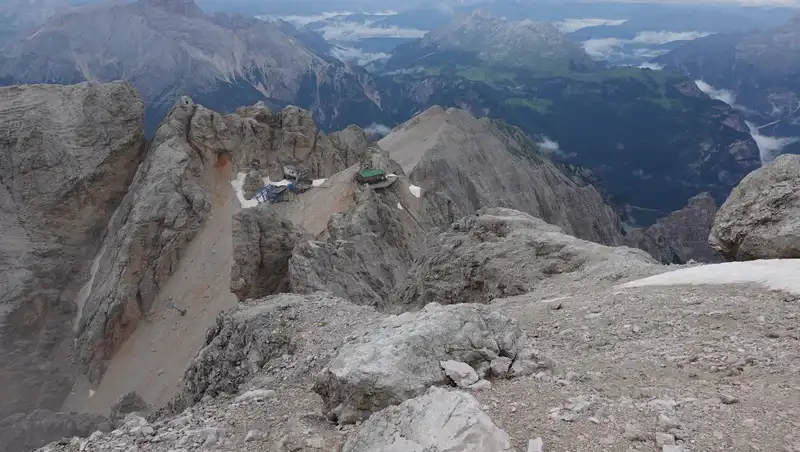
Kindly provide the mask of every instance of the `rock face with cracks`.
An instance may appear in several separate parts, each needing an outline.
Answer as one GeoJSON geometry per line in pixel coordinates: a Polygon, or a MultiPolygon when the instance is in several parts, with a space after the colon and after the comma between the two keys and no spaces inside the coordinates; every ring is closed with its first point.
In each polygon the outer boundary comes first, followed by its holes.
{"type": "Polygon", "coordinates": [[[669,264],[684,264],[692,260],[703,262],[718,262],[722,259],[717,252],[708,244],[708,237],[712,227],[717,210],[716,201],[707,193],[703,193],[690,199],[686,207],[673,213],[648,228],[634,229],[624,238],[627,245],[645,250],[662,263],[669,264]]]}
{"type": "Polygon", "coordinates": [[[759,259],[788,258],[800,258],[800,156],[786,154],[746,176],[732,192],[717,214],[709,241],[727,260],[736,260],[741,261],[759,259]]]}
{"type": "MultiPolygon", "coordinates": [[[[111,220],[98,262],[99,270],[88,293],[78,332],[78,346],[81,360],[88,369],[90,380],[96,383],[105,370],[107,361],[133,332],[142,316],[149,311],[156,297],[177,268],[186,249],[211,216],[220,196],[230,190],[230,181],[237,172],[259,173],[265,178],[274,164],[299,163],[321,158],[334,150],[318,145],[317,130],[309,112],[292,106],[275,113],[261,103],[239,109],[233,114],[221,115],[184,98],[175,105],[157,131],[148,155],[138,172],[128,192],[111,220]]],[[[342,168],[338,162],[315,165],[315,176],[326,176],[342,168]]]]}
{"type": "Polygon", "coordinates": [[[288,267],[293,250],[298,243],[303,243],[311,237],[301,228],[296,227],[289,221],[279,216],[268,206],[262,205],[254,208],[242,209],[234,215],[232,226],[233,252],[233,265],[231,271],[231,290],[242,301],[249,298],[258,298],[281,292],[287,292],[289,288],[288,267]]]}
{"type": "Polygon", "coordinates": [[[301,243],[295,248],[289,266],[292,292],[307,293],[318,291],[326,291],[348,299],[353,303],[379,306],[389,301],[395,288],[402,282],[415,259],[421,254],[426,234],[428,229],[448,224],[453,219],[450,203],[444,198],[435,193],[427,193],[418,199],[408,191],[408,181],[401,178],[391,187],[378,191],[367,188],[356,195],[353,205],[345,212],[331,216],[326,232],[328,239],[301,243]]]}
{"type": "Polygon", "coordinates": [[[0,417],[37,408],[58,410],[72,387],[73,375],[68,356],[73,334],[72,326],[80,303],[76,303],[83,282],[91,272],[92,262],[112,214],[122,199],[146,150],[142,121],[144,108],[142,100],[128,83],[14,86],[0,89],[0,363],[0,417]]]}
{"type": "MultiPolygon", "coordinates": [[[[443,304],[464,303],[487,303],[493,299],[523,294],[532,291],[540,281],[553,276],[568,273],[603,271],[606,263],[613,262],[622,266],[655,263],[645,252],[624,247],[613,248],[582,240],[565,234],[558,228],[530,215],[510,209],[494,208],[480,210],[476,216],[466,217],[454,223],[450,230],[430,235],[424,257],[415,264],[397,295],[389,306],[391,310],[400,311],[418,308],[432,302],[443,304]]],[[[606,277],[614,278],[613,272],[606,277]]]]}
{"type": "Polygon", "coordinates": [[[614,246],[622,244],[621,221],[597,190],[572,168],[556,164],[547,157],[536,144],[517,128],[486,118],[476,118],[466,111],[455,108],[445,110],[437,106],[429,109],[396,128],[379,142],[402,167],[412,181],[426,190],[445,193],[453,202],[458,215],[469,215],[484,207],[504,207],[523,211],[560,227],[567,233],[583,239],[614,246]]]}
{"type": "Polygon", "coordinates": [[[421,452],[450,450],[464,452],[513,452],[514,450],[508,435],[494,424],[490,418],[483,412],[479,403],[467,393],[439,388],[431,388],[425,394],[374,414],[349,438],[342,448],[342,452],[421,452]]]}
{"type": "Polygon", "coordinates": [[[53,412],[41,408],[27,413],[18,413],[0,420],[0,434],[3,450],[12,451],[29,451],[45,445],[51,442],[75,436],[87,436],[96,431],[108,431],[110,426],[106,418],[98,415],[92,414],[53,412]]]}
{"type": "Polygon", "coordinates": [[[452,306],[432,304],[418,312],[389,317],[375,330],[344,344],[337,355],[317,377],[313,390],[323,398],[323,411],[331,418],[341,423],[351,423],[365,419],[372,413],[420,395],[433,385],[447,385],[451,381],[442,367],[442,362],[452,360],[470,365],[481,376],[488,376],[493,363],[507,362],[506,376],[516,376],[533,372],[538,366],[536,354],[529,340],[512,319],[481,306],[463,304],[452,306]]]}
{"type": "Polygon", "coordinates": [[[320,293],[307,295],[283,294],[252,301],[219,315],[216,325],[208,331],[205,343],[188,367],[180,384],[179,394],[170,402],[168,411],[176,413],[208,396],[214,397],[221,393],[234,394],[270,360],[294,352],[298,339],[296,322],[298,312],[307,309],[327,312],[329,317],[333,316],[332,312],[347,312],[352,305],[329,294],[320,293]]]}

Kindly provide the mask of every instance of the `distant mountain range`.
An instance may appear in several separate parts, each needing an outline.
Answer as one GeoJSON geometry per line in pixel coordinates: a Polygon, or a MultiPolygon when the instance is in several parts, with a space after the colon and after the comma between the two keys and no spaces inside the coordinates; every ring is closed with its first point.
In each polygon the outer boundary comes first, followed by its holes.
{"type": "Polygon", "coordinates": [[[707,191],[720,203],[739,180],[759,165],[758,150],[740,113],[708,97],[682,76],[632,68],[607,69],[603,63],[594,62],[580,46],[550,23],[504,20],[483,12],[471,13],[396,48],[381,71],[372,73],[329,56],[332,45],[311,29],[299,29],[284,21],[205,13],[191,0],[141,0],[131,3],[89,6],[49,18],[44,24],[9,44],[0,56],[0,83],[74,83],[82,81],[128,80],[142,93],[147,105],[147,130],[152,133],[165,112],[182,95],[189,95],[197,102],[223,112],[260,101],[276,107],[291,104],[312,110],[318,125],[327,130],[343,129],[347,124],[393,126],[432,106],[457,107],[520,127],[556,159],[571,166],[602,187],[629,224],[646,225],[685,205],[688,198],[707,191]]]}
{"type": "MultiPolygon", "coordinates": [[[[664,65],[666,69],[706,82],[718,90],[727,90],[729,98],[751,117],[758,120],[771,134],[779,136],[800,136],[800,45],[800,14],[780,26],[766,30],[715,35],[688,43],[657,59],[657,63],[664,65]]],[[[791,149],[795,152],[800,152],[800,146],[796,142],[791,149]]]]}
{"type": "Polygon", "coordinates": [[[318,121],[326,127],[341,128],[364,117],[382,120],[379,94],[374,91],[372,77],[362,69],[314,53],[296,29],[291,35],[281,25],[250,18],[220,14],[206,15],[190,0],[140,0],[133,3],[91,6],[49,19],[34,32],[10,45],[0,58],[0,81],[7,83],[75,83],[83,81],[129,80],[141,93],[148,104],[148,131],[152,133],[163,115],[180,95],[190,95],[198,102],[226,111],[262,100],[276,106],[292,103],[314,110],[318,121]]]}
{"type": "Polygon", "coordinates": [[[402,92],[390,96],[408,103],[407,110],[439,104],[464,108],[476,115],[501,119],[519,127],[538,139],[541,145],[558,161],[587,168],[605,189],[629,224],[649,224],[684,205],[689,198],[707,190],[720,204],[742,177],[760,165],[758,149],[741,114],[732,108],[710,98],[699,90],[691,80],[675,74],[634,68],[607,68],[595,61],[550,24],[539,24],[528,21],[510,22],[479,13],[432,32],[424,38],[398,47],[385,65],[402,92]],[[526,59],[526,52],[535,55],[526,59]]]}

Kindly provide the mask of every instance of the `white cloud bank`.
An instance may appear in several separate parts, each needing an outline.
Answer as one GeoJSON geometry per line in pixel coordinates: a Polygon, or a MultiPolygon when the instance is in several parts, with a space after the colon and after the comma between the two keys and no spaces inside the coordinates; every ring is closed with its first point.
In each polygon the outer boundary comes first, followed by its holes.
{"type": "MultiPolygon", "coordinates": [[[[623,47],[630,44],[657,45],[665,44],[676,41],[682,41],[693,40],[708,36],[712,33],[696,31],[682,32],[658,31],[645,31],[639,33],[632,39],[611,38],[591,39],[583,42],[582,47],[589,55],[595,58],[606,58],[615,53],[620,52],[623,47]]],[[[645,51],[639,52],[639,56],[657,56],[660,52],[645,51]]]]}
{"type": "Polygon", "coordinates": [[[571,18],[552,23],[563,33],[571,33],[579,30],[585,28],[599,26],[618,26],[627,22],[627,19],[616,20],[593,18],[571,18]]]}
{"type": "Polygon", "coordinates": [[[369,53],[356,48],[343,46],[335,46],[331,48],[330,55],[342,61],[354,62],[360,66],[364,66],[375,61],[386,60],[390,58],[390,55],[386,53],[369,53]]]}
{"type": "MultiPolygon", "coordinates": [[[[786,146],[800,142],[800,137],[775,137],[764,135],[760,132],[759,127],[748,121],[746,123],[750,131],[752,137],[758,146],[762,165],[771,162],[779,155],[786,146]]],[[[723,102],[739,110],[746,109],[736,103],[736,93],[732,91],[723,89],[718,89],[707,83],[701,80],[695,80],[695,83],[700,90],[712,98],[723,102]]]]}
{"type": "Polygon", "coordinates": [[[638,66],[639,69],[648,69],[656,71],[660,71],[664,69],[665,66],[661,64],[649,62],[648,63],[644,63],[638,66]]]}
{"type": "Polygon", "coordinates": [[[722,89],[717,89],[705,82],[701,80],[695,80],[695,83],[699,89],[713,99],[721,101],[733,107],[737,106],[736,105],[736,95],[733,91],[722,89]]]}
{"type": "Polygon", "coordinates": [[[382,124],[373,123],[368,127],[364,131],[368,136],[374,139],[377,138],[381,138],[387,135],[391,132],[391,128],[387,126],[382,124]]]}
{"type": "Polygon", "coordinates": [[[329,23],[314,30],[321,33],[326,40],[354,42],[364,38],[376,37],[395,38],[405,38],[414,39],[423,37],[428,31],[418,29],[408,28],[401,28],[396,26],[386,27],[377,27],[371,26],[376,22],[372,21],[361,23],[344,20],[329,23]]]}

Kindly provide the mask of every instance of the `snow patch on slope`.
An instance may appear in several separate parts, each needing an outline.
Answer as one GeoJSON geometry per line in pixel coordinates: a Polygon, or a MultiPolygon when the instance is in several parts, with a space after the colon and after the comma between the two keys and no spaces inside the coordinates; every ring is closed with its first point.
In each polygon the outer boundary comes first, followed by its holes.
{"type": "Polygon", "coordinates": [[[706,285],[758,284],[767,289],[785,291],[800,295],[800,259],[776,259],[772,260],[762,260],[716,264],[682,269],[623,284],[619,288],[645,287],[650,286],[706,285]]]}
{"type": "Polygon", "coordinates": [[[414,185],[409,185],[409,190],[411,193],[413,195],[418,198],[422,197],[421,196],[421,187],[414,185]]]}

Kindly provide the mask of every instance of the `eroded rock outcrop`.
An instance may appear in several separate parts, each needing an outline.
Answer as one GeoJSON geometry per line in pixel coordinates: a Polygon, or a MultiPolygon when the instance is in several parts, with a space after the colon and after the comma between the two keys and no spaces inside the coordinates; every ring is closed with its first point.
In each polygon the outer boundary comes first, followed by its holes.
{"type": "Polygon", "coordinates": [[[514,450],[508,435],[494,424],[490,418],[483,412],[477,400],[467,393],[439,388],[431,388],[422,396],[408,400],[397,406],[393,406],[374,414],[360,426],[358,430],[349,437],[341,452],[380,452],[389,451],[422,452],[437,450],[456,450],[464,452],[513,452],[514,450]]]}
{"type": "Polygon", "coordinates": [[[234,215],[232,227],[233,245],[233,265],[231,271],[231,290],[241,300],[264,297],[272,294],[289,291],[289,261],[296,245],[308,241],[310,235],[279,215],[269,206],[262,205],[255,208],[243,209],[234,215]]]}
{"type": "MultiPolygon", "coordinates": [[[[238,109],[234,114],[222,115],[194,103],[188,98],[183,98],[171,111],[157,131],[147,158],[140,168],[127,194],[111,220],[102,253],[98,256],[99,270],[92,279],[78,333],[78,345],[82,362],[89,368],[91,381],[96,382],[103,373],[108,360],[135,329],[142,316],[149,311],[158,295],[182,262],[182,258],[192,241],[214,215],[231,215],[229,203],[235,202],[230,185],[237,173],[249,173],[252,180],[268,176],[274,167],[289,164],[303,165],[312,161],[322,161],[314,166],[312,176],[324,177],[342,169],[347,162],[325,159],[331,153],[338,155],[332,148],[317,145],[320,137],[309,112],[292,106],[275,113],[261,103],[238,109]]],[[[253,262],[237,269],[251,276],[258,272],[254,255],[247,258],[253,262]]],[[[249,289],[240,283],[241,277],[234,279],[237,293],[247,297],[249,289]]],[[[277,287],[281,282],[261,281],[262,286],[277,287]]],[[[248,189],[253,192],[257,182],[248,189]]]]}
{"type": "Polygon", "coordinates": [[[720,255],[708,244],[708,237],[712,227],[717,210],[716,201],[707,193],[703,193],[690,199],[686,207],[669,215],[650,227],[630,230],[625,238],[625,243],[629,246],[643,249],[649,253],[656,259],[665,264],[684,264],[692,260],[700,262],[720,262],[720,255]]]}
{"type": "Polygon", "coordinates": [[[0,417],[38,407],[57,410],[71,389],[73,376],[67,359],[76,307],[74,303],[82,281],[89,276],[92,261],[112,214],[124,195],[146,148],[143,132],[143,101],[129,84],[119,82],[107,84],[83,84],[71,86],[40,85],[0,88],[0,363],[0,417]]]}
{"type": "Polygon", "coordinates": [[[18,413],[0,420],[0,439],[2,439],[2,446],[4,451],[30,451],[54,441],[77,436],[85,437],[96,431],[110,431],[110,425],[105,417],[93,414],[54,412],[42,409],[37,409],[28,413],[18,413]]]}
{"type": "Polygon", "coordinates": [[[449,201],[435,193],[426,193],[418,198],[410,192],[408,180],[401,178],[389,188],[378,191],[368,188],[357,193],[351,207],[345,213],[331,215],[326,232],[327,240],[309,241],[299,244],[295,249],[289,264],[292,292],[307,293],[318,291],[328,291],[358,304],[379,305],[388,301],[395,288],[403,281],[414,260],[420,256],[427,231],[433,228],[449,224],[452,220],[452,209],[449,201]]]}
{"type": "Polygon", "coordinates": [[[782,155],[772,162],[746,176],[732,192],[717,214],[709,240],[712,246],[718,250],[726,260],[743,260],[786,258],[800,258],[800,155],[782,155]]]}
{"type": "MultiPolygon", "coordinates": [[[[303,347],[305,340],[297,333],[309,327],[307,317],[317,317],[333,320],[352,319],[367,324],[377,313],[366,307],[357,306],[329,294],[319,293],[307,295],[283,294],[249,302],[218,316],[216,325],[208,331],[205,343],[187,369],[180,385],[180,392],[170,404],[170,410],[177,413],[208,395],[213,397],[221,393],[235,394],[243,384],[271,360],[301,349],[311,352],[303,347]]],[[[323,362],[325,356],[315,356],[323,362]]],[[[318,319],[313,326],[320,327],[318,319]]]]}
{"type": "Polygon", "coordinates": [[[331,418],[341,423],[351,423],[365,419],[372,413],[420,395],[433,385],[449,385],[451,381],[440,363],[450,360],[468,364],[482,377],[490,377],[493,362],[498,369],[505,363],[504,376],[525,375],[546,364],[539,363],[531,342],[512,319],[482,306],[464,304],[453,306],[431,304],[418,312],[389,317],[373,330],[344,344],[336,356],[316,379],[314,389],[323,399],[323,410],[331,418]]]}
{"type": "Polygon", "coordinates": [[[594,273],[596,277],[613,279],[621,276],[619,272],[630,266],[655,264],[645,252],[624,247],[609,247],[586,241],[564,234],[560,229],[528,214],[509,209],[492,208],[479,210],[477,215],[464,218],[454,223],[450,230],[430,236],[426,244],[426,254],[411,269],[405,282],[387,308],[391,311],[401,311],[418,308],[432,302],[444,304],[463,303],[487,303],[493,299],[523,294],[532,291],[541,280],[561,274],[594,273]]]}
{"type": "Polygon", "coordinates": [[[519,129],[486,118],[478,119],[461,109],[433,107],[395,129],[379,143],[402,167],[412,181],[426,190],[445,193],[453,201],[456,212],[461,215],[471,214],[483,207],[505,207],[519,210],[559,226],[568,234],[587,240],[610,245],[622,245],[621,221],[594,187],[587,183],[579,173],[569,168],[555,164],[519,129]]]}

